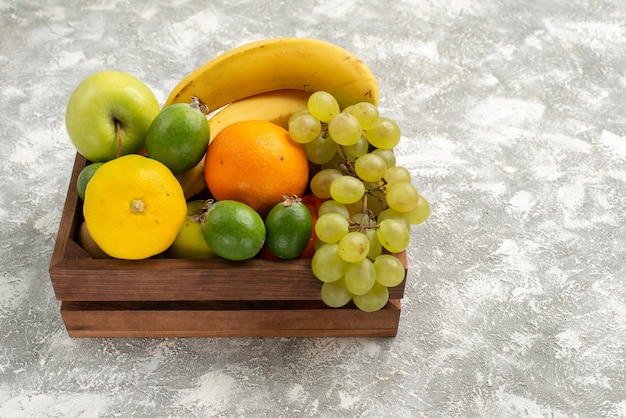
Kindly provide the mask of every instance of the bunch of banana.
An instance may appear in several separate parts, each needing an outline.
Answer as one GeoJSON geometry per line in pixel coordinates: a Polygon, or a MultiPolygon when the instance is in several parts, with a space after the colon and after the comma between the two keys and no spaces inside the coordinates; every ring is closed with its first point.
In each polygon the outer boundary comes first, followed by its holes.
{"type": "MultiPolygon", "coordinates": [[[[188,103],[196,96],[211,112],[221,108],[210,120],[211,136],[215,136],[224,127],[233,122],[241,120],[260,119],[278,122],[285,127],[287,120],[292,113],[306,107],[306,98],[313,92],[323,90],[333,94],[342,108],[364,100],[377,105],[379,96],[378,83],[371,69],[354,54],[334,44],[319,40],[306,38],[275,38],[246,44],[226,52],[207,62],[186,76],[170,93],[165,106],[178,102],[188,103]]],[[[193,169],[178,176],[187,198],[205,189],[202,162],[193,169]]]]}

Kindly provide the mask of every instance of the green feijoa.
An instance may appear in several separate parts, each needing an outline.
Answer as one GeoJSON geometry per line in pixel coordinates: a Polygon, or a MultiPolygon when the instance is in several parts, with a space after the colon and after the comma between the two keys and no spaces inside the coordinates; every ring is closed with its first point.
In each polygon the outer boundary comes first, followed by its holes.
{"type": "Polygon", "coordinates": [[[208,122],[195,99],[192,104],[182,103],[175,103],[163,109],[152,122],[148,130],[146,138],[146,152],[148,157],[159,161],[167,166],[175,175],[189,170],[197,165],[204,156],[208,147],[210,136],[210,130],[208,122]]]}
{"type": "Polygon", "coordinates": [[[80,173],[77,179],[77,188],[78,194],[81,200],[84,200],[85,196],[85,192],[87,184],[93,176],[100,166],[102,166],[103,162],[95,162],[87,165],[80,173]]]}
{"type": "Polygon", "coordinates": [[[265,241],[266,231],[263,220],[257,212],[245,203],[232,200],[224,200],[213,203],[209,206],[201,223],[202,233],[209,247],[220,257],[234,261],[240,261],[252,258],[260,251],[265,241]]]}
{"type": "Polygon", "coordinates": [[[311,235],[312,227],[312,216],[306,205],[301,202],[301,199],[296,196],[286,197],[283,202],[278,203],[271,209],[266,218],[265,222],[267,234],[266,241],[268,247],[271,253],[280,258],[285,259],[293,259],[299,256],[308,244],[311,235]]]}

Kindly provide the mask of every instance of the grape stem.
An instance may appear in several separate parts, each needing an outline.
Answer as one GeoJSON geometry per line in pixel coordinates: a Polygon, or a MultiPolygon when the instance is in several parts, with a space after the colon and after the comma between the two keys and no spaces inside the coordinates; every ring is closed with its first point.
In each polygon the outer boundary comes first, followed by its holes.
{"type": "MultiPolygon", "coordinates": [[[[366,229],[374,229],[378,228],[378,225],[366,225],[366,220],[376,220],[376,217],[372,211],[368,207],[368,194],[376,198],[379,202],[383,203],[383,198],[375,196],[374,193],[378,191],[383,192],[386,190],[387,181],[383,178],[381,178],[381,183],[375,187],[365,190],[362,207],[361,220],[360,222],[356,222],[350,221],[350,229],[362,232],[366,229]]],[[[338,146],[344,161],[339,164],[339,167],[344,174],[359,178],[352,163],[349,159],[343,145],[338,146]]]]}

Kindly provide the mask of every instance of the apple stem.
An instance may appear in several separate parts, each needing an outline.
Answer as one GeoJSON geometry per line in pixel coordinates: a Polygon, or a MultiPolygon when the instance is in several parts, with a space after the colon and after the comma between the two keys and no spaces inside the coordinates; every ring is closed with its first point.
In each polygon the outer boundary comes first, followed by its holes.
{"type": "Polygon", "coordinates": [[[115,122],[116,129],[117,143],[117,149],[116,158],[120,158],[122,151],[122,140],[121,125],[120,121],[116,119],[115,122]]]}

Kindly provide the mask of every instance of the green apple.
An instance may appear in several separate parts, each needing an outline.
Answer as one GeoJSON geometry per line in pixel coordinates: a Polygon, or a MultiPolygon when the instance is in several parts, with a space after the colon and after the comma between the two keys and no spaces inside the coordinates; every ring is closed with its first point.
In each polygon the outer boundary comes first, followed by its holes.
{"type": "Polygon", "coordinates": [[[103,162],[111,160],[120,155],[141,152],[144,147],[147,131],[152,121],[161,110],[153,92],[140,80],[131,74],[112,70],[107,70],[92,74],[82,81],[72,94],[67,106],[65,118],[67,131],[73,144],[80,154],[92,162],[103,162]]]}

